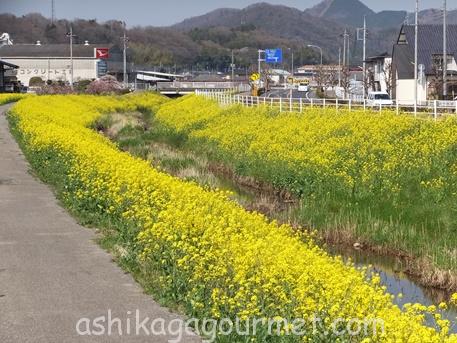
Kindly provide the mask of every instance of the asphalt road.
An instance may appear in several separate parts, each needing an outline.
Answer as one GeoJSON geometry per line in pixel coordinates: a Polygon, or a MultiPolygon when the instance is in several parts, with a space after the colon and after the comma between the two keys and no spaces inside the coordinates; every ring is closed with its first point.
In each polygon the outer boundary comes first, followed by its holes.
{"type": "MultiPolygon", "coordinates": [[[[124,273],[112,260],[110,255],[101,249],[94,241],[94,232],[77,224],[57,202],[51,190],[28,172],[29,167],[16,143],[9,132],[3,106],[0,110],[0,342],[4,343],[123,342],[148,342],[161,343],[179,337],[177,320],[183,318],[156,304],[128,274],[124,273]],[[104,334],[99,336],[94,334],[101,333],[103,328],[104,334]],[[112,335],[107,335],[110,328],[112,335]],[[77,323],[80,334],[76,330],[77,323]]],[[[186,343],[202,341],[194,334],[188,334],[179,341],[186,343]]]]}
{"type": "MultiPolygon", "coordinates": [[[[289,98],[290,96],[290,91],[289,89],[279,88],[274,88],[265,94],[266,97],[271,98],[289,98]]],[[[292,97],[296,99],[301,98],[305,99],[303,100],[308,100],[312,98],[316,98],[316,94],[314,90],[310,90],[310,92],[300,92],[296,89],[292,89],[292,97]]]]}

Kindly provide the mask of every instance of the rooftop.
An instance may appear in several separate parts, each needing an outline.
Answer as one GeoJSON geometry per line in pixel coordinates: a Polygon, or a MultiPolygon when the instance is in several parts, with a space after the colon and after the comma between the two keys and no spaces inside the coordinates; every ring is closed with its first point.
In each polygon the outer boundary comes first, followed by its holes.
{"type": "MultiPolygon", "coordinates": [[[[70,44],[44,44],[40,45],[34,44],[15,44],[13,45],[6,45],[0,46],[0,58],[27,57],[45,58],[46,57],[66,57],[70,56],[70,44]]],[[[88,57],[95,58],[94,48],[99,48],[106,47],[111,48],[113,44],[99,44],[95,45],[73,44],[73,57],[78,58],[88,57]]]]}
{"type": "MultiPolygon", "coordinates": [[[[430,74],[433,70],[433,55],[438,55],[443,53],[443,25],[424,25],[420,24],[418,30],[418,63],[424,65],[426,74],[430,74]]],[[[398,70],[405,78],[414,72],[414,53],[415,29],[415,25],[403,25],[398,38],[397,43],[394,47],[394,53],[398,70]]],[[[447,51],[448,55],[452,55],[457,58],[457,25],[448,25],[447,30],[447,51]]]]}

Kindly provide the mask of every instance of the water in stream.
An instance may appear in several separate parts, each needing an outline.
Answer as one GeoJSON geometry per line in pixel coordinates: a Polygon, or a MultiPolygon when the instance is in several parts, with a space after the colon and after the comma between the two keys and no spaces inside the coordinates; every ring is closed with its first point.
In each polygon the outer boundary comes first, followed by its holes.
{"type": "MultiPolygon", "coordinates": [[[[429,288],[421,286],[403,272],[402,262],[399,258],[388,256],[382,256],[361,250],[343,248],[334,246],[324,248],[333,256],[340,255],[346,260],[350,259],[357,267],[368,267],[368,272],[374,272],[380,275],[382,285],[386,286],[388,293],[395,295],[402,294],[402,297],[395,297],[394,302],[400,307],[408,303],[419,303],[428,306],[433,305],[437,306],[442,302],[448,302],[452,294],[446,291],[434,288],[429,288]]],[[[235,200],[245,205],[250,202],[254,202],[258,195],[254,194],[249,188],[240,186],[231,180],[217,175],[219,188],[233,192],[235,200]]],[[[441,312],[443,319],[448,319],[451,323],[450,331],[457,334],[457,308],[450,306],[447,310],[441,312]]],[[[436,326],[433,317],[427,316],[427,324],[431,326],[436,326]]]]}
{"type": "MultiPolygon", "coordinates": [[[[346,259],[350,259],[355,265],[360,267],[367,266],[372,266],[367,270],[380,274],[382,285],[386,286],[389,293],[394,295],[403,294],[401,298],[395,297],[394,302],[401,307],[405,304],[410,303],[419,303],[428,306],[433,305],[437,306],[442,302],[447,302],[452,294],[444,290],[421,286],[402,271],[402,263],[399,258],[387,256],[382,256],[360,250],[335,247],[327,247],[327,251],[333,255],[339,255],[346,259]]],[[[450,331],[457,334],[457,308],[450,305],[447,310],[441,312],[443,319],[448,319],[451,323],[450,331]]],[[[427,324],[431,326],[435,325],[434,319],[427,316],[427,324]]]]}

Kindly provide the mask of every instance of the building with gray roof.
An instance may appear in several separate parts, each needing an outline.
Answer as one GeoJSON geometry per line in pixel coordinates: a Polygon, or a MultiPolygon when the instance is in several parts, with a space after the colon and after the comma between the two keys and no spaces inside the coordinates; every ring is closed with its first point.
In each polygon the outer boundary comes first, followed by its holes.
{"type": "MultiPolygon", "coordinates": [[[[32,77],[38,77],[45,81],[58,81],[69,82],[71,70],[70,44],[42,44],[38,42],[35,44],[24,44],[0,45],[0,59],[4,61],[18,66],[19,68],[12,70],[18,81],[27,87],[32,77]]],[[[73,44],[73,82],[85,79],[94,80],[106,74],[118,76],[122,73],[122,51],[117,47],[110,44],[100,44],[92,45],[87,42],[84,44],[73,44]],[[101,51],[107,52],[107,55],[100,54],[101,51]]]]}
{"type": "MultiPolygon", "coordinates": [[[[440,98],[442,93],[443,77],[443,25],[422,25],[420,24],[418,28],[418,98],[419,102],[440,98]]],[[[394,83],[393,97],[403,103],[414,103],[414,61],[415,39],[415,25],[403,25],[401,29],[396,43],[393,49],[393,56],[392,63],[394,83]]],[[[457,25],[448,25],[447,30],[447,68],[448,94],[453,97],[457,96],[457,25]]]]}

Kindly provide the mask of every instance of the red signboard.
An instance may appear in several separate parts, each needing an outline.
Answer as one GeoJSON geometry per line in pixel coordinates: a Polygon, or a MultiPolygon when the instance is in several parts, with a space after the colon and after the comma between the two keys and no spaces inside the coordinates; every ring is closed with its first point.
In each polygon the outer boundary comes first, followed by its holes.
{"type": "Polygon", "coordinates": [[[99,59],[105,59],[109,58],[109,48],[95,48],[95,57],[99,59]]]}

